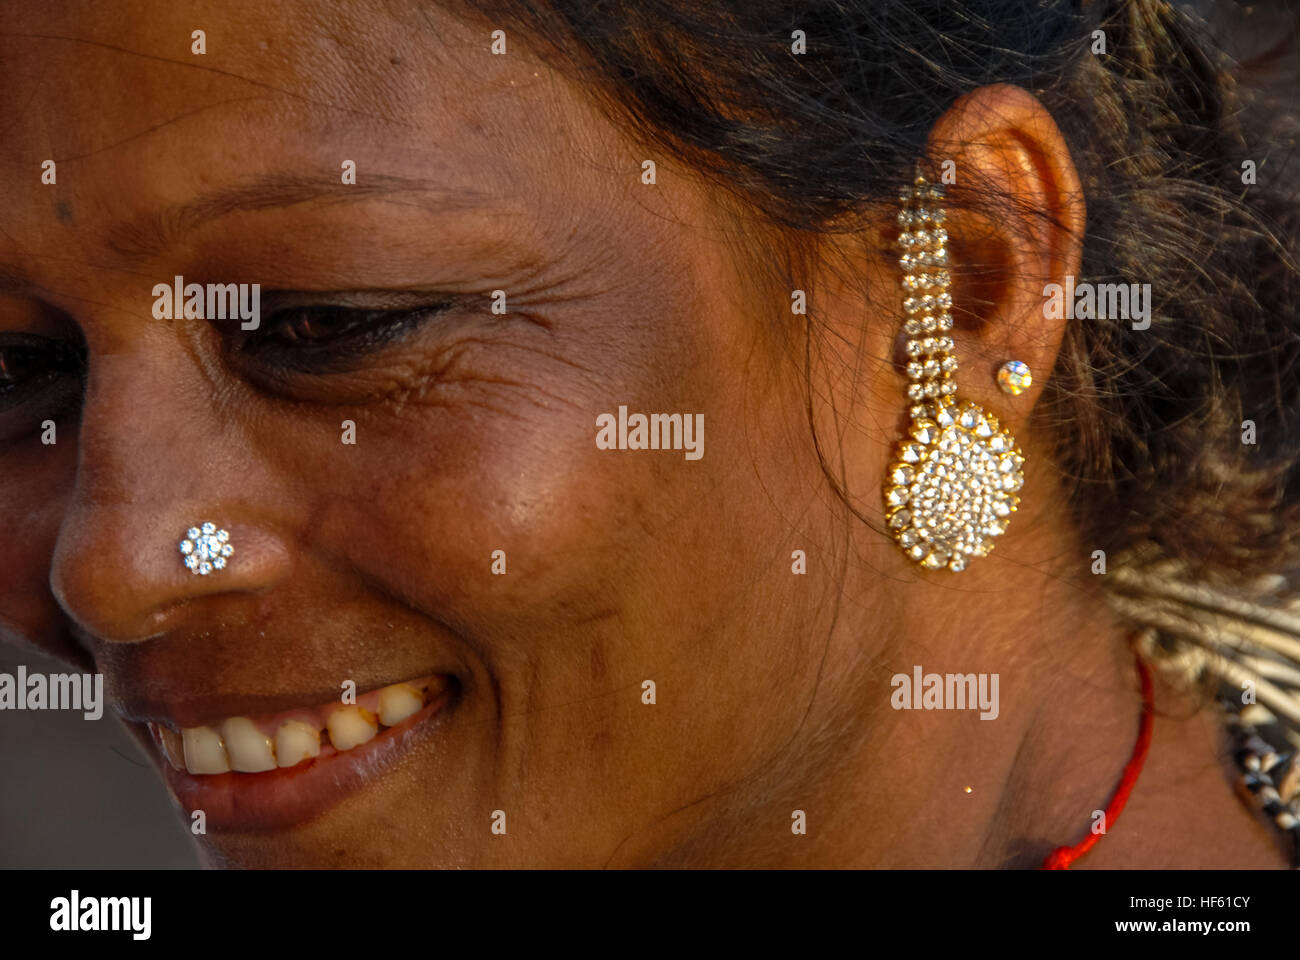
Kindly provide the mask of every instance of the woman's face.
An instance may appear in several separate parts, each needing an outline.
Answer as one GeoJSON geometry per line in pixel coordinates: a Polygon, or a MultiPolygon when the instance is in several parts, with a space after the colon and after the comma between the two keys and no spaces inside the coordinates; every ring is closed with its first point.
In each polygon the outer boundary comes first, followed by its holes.
{"type": "Polygon", "coordinates": [[[524,36],[506,28],[506,54],[492,53],[492,23],[465,24],[427,3],[335,3],[325,14],[288,2],[59,4],[29,0],[0,11],[4,163],[0,241],[0,445],[0,621],[5,633],[104,673],[108,690],[165,773],[187,823],[202,808],[213,860],[236,865],[385,866],[603,865],[712,855],[704,838],[717,811],[784,803],[787,836],[799,731],[813,707],[834,592],[835,513],[811,441],[791,293],[742,265],[745,238],[714,195],[657,149],[639,147],[570,82],[530,57],[524,36]],[[363,744],[299,766],[256,773],[192,774],[172,768],[157,740],[181,757],[182,731],[246,717],[272,741],[286,714],[325,719],[351,683],[359,694],[429,676],[428,708],[363,744]],[[240,319],[159,318],[154,287],[187,284],[260,284],[259,328],[244,332],[240,319]],[[620,411],[703,419],[696,451],[601,449],[596,418],[620,411]],[[228,569],[200,577],[184,567],[177,542],[204,520],[228,530],[235,551],[228,569]],[[84,343],[84,389],[67,353],[84,343]],[[809,575],[792,573],[794,550],[807,551],[809,575]]]}

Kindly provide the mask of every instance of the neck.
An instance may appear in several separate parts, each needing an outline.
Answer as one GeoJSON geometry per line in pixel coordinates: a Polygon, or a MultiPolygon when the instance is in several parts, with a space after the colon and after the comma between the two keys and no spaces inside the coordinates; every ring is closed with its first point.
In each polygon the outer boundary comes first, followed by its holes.
{"type": "MultiPolygon", "coordinates": [[[[928,632],[914,624],[875,633],[907,640],[889,644],[858,678],[858,705],[879,701],[891,674],[910,672],[915,662],[932,673],[1001,673],[999,717],[981,721],[977,711],[876,709],[858,724],[858,739],[843,738],[835,780],[806,793],[837,798],[826,806],[838,820],[823,827],[828,846],[813,855],[819,862],[878,868],[1037,868],[1054,848],[1083,841],[1113,796],[1136,745],[1144,705],[1128,627],[1112,615],[1090,579],[1075,583],[1036,571],[1047,566],[1033,565],[968,585],[954,605],[952,587],[943,587],[923,609],[957,608],[952,616],[931,618],[928,632]],[[1033,606],[1016,614],[1013,599],[1032,596],[1033,606]],[[852,859],[835,844],[852,836],[852,859]]],[[[1213,709],[1164,682],[1156,674],[1152,745],[1125,810],[1075,868],[1274,868],[1287,864],[1273,836],[1235,795],[1227,768],[1221,764],[1223,743],[1213,709]]]]}
{"type": "MultiPolygon", "coordinates": [[[[881,591],[890,556],[869,556],[860,567],[874,583],[846,584],[841,597],[872,596],[871,609],[841,608],[830,624],[807,625],[809,637],[826,625],[830,640],[817,682],[801,689],[810,706],[781,756],[744,781],[682,809],[663,822],[641,859],[673,865],[826,866],[881,868],[1037,868],[1054,848],[1081,842],[1110,801],[1136,745],[1143,707],[1129,629],[1111,614],[1093,578],[1072,581],[1052,571],[1048,562],[986,563],[959,574],[960,583],[910,575],[905,588],[881,591]],[[918,664],[924,674],[999,674],[997,718],[980,720],[980,709],[894,709],[892,677],[913,675],[918,664]],[[793,836],[789,827],[793,811],[804,810],[808,832],[793,836]],[[879,598],[904,598],[896,607],[879,598]]],[[[1237,797],[1214,755],[1219,746],[1215,717],[1156,679],[1156,715],[1151,751],[1122,815],[1076,867],[1277,867],[1285,860],[1237,797]]]]}
{"type": "MultiPolygon", "coordinates": [[[[890,654],[889,674],[912,673],[918,663],[925,674],[999,674],[997,718],[981,719],[978,711],[877,709],[858,753],[864,801],[877,808],[873,821],[892,825],[888,833],[860,833],[859,864],[878,866],[1037,866],[1053,847],[1076,843],[1089,833],[1095,811],[1104,809],[1135,746],[1142,704],[1137,692],[1137,676],[1125,629],[1111,619],[1101,599],[1063,581],[1018,569],[1014,578],[990,576],[986,593],[974,584],[955,601],[960,610],[935,620],[927,634],[913,628],[895,635],[912,639],[890,654]],[[1016,614],[1013,599],[1031,597],[1035,603],[1016,614]]],[[[942,597],[920,609],[939,610],[942,597]]]]}
{"type": "MultiPolygon", "coordinates": [[[[1036,866],[1057,846],[1076,843],[1088,835],[1094,811],[1105,808],[1136,743],[1142,703],[1126,630],[1114,620],[1090,583],[1072,584],[1033,565],[1008,571],[986,560],[989,570],[962,572],[960,585],[919,578],[886,594],[905,598],[907,608],[840,611],[808,715],[780,760],[744,793],[695,807],[665,862],[778,866],[819,865],[895,868],[1036,866]],[[923,674],[999,674],[997,717],[980,720],[981,709],[895,709],[898,676],[912,678],[918,665],[923,674]],[[791,838],[788,825],[794,810],[806,811],[808,834],[791,838]]],[[[845,589],[843,596],[880,596],[881,563],[862,565],[876,581],[874,588],[845,589]]]]}

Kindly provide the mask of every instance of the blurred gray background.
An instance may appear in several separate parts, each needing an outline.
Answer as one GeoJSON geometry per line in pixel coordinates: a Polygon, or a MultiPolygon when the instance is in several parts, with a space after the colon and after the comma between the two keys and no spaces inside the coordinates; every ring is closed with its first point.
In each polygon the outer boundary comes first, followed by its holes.
{"type": "MultiPolygon", "coordinates": [[[[200,864],[187,827],[171,806],[163,781],[110,709],[99,720],[86,720],[80,711],[5,711],[0,716],[0,868],[196,868],[200,864]]],[[[0,644],[0,672],[14,675],[19,662],[31,673],[66,673],[75,669],[0,644]]]]}

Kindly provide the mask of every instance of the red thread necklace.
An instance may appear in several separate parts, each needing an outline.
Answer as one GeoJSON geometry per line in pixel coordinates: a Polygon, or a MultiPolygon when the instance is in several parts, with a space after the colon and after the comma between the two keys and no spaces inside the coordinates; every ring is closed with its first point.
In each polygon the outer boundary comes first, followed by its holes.
{"type": "MultiPolygon", "coordinates": [[[[1137,742],[1116,789],[1104,813],[1104,821],[1107,831],[1114,825],[1123,809],[1135,785],[1148,753],[1152,731],[1154,707],[1153,685],[1149,669],[1140,658],[1136,658],[1144,704],[1137,742]]],[[[1084,840],[1073,846],[1061,846],[1052,851],[1043,862],[1041,869],[1067,869],[1093,847],[1103,834],[1090,832],[1084,840]]]]}

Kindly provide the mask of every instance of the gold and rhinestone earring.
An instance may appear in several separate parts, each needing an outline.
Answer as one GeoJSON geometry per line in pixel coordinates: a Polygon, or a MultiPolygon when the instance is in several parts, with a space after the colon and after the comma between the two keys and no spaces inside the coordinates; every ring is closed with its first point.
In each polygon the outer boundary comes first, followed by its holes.
{"type": "Polygon", "coordinates": [[[1018,507],[1024,457],[1012,435],[978,404],[957,398],[954,376],[958,365],[953,350],[950,285],[942,186],[927,183],[919,173],[913,186],[902,191],[899,217],[904,300],[909,410],[908,436],[899,443],[883,487],[887,526],[907,555],[927,569],[965,570],[970,557],[986,556],[1018,507]]]}

